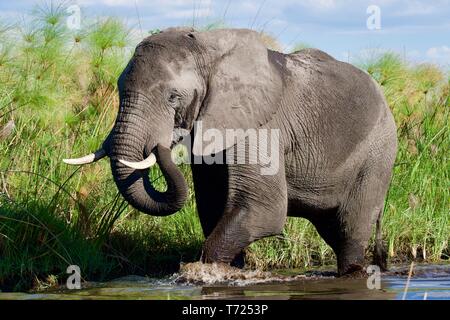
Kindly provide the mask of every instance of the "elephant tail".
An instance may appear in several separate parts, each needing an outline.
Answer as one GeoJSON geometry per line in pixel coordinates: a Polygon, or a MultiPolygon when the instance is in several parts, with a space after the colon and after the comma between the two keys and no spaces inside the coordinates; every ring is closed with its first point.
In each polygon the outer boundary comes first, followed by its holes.
{"type": "Polygon", "coordinates": [[[373,264],[379,266],[381,271],[387,271],[387,252],[385,247],[383,243],[382,232],[382,221],[383,209],[381,209],[378,215],[376,222],[376,234],[375,245],[373,255],[373,264]]]}

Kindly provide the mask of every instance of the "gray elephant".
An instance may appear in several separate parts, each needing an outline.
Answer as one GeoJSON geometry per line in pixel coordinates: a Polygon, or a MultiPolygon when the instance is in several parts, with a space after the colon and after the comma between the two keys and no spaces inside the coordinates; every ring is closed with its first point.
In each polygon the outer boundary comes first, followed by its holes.
{"type": "MultiPolygon", "coordinates": [[[[375,259],[381,267],[385,266],[385,252],[381,243],[381,217],[397,150],[396,125],[380,88],[368,74],[349,64],[338,61],[322,51],[309,48],[286,55],[266,48],[257,32],[243,29],[227,29],[202,32],[186,29],[172,28],[146,38],[138,45],[132,58],[118,80],[120,107],[114,127],[100,150],[82,158],[65,160],[71,164],[86,164],[108,156],[116,185],[127,202],[143,213],[156,216],[170,215],[181,209],[187,197],[187,185],[182,174],[171,158],[171,148],[175,144],[173,130],[183,129],[191,134],[194,150],[200,138],[193,133],[194,122],[201,121],[203,130],[214,129],[220,132],[233,129],[277,129],[279,133],[279,167],[276,173],[263,176],[260,163],[193,164],[192,169],[198,213],[206,240],[203,244],[202,262],[222,262],[238,265],[242,263],[243,251],[249,244],[261,238],[282,233],[287,216],[303,217],[309,220],[336,254],[339,276],[364,269],[365,252],[373,225],[377,225],[375,259]],[[148,179],[148,168],[157,162],[169,186],[165,192],[156,191],[148,179]]],[[[196,156],[237,154],[231,152],[237,141],[228,140],[210,152],[200,148],[196,156]]]]}

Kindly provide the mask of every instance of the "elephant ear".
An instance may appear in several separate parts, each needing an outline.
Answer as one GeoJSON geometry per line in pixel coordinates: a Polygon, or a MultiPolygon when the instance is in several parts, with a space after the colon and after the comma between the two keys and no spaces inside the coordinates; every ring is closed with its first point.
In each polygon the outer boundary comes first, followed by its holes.
{"type": "Polygon", "coordinates": [[[255,31],[234,29],[232,30],[216,30],[195,35],[196,39],[206,45],[214,57],[212,62],[207,94],[197,119],[202,122],[197,122],[193,148],[193,154],[206,156],[217,153],[234,145],[236,141],[225,134],[227,129],[256,129],[267,123],[276,112],[282,90],[280,67],[284,61],[284,54],[268,50],[260,40],[260,35],[255,31]],[[224,139],[214,139],[207,142],[203,141],[212,138],[208,133],[213,133],[214,137],[220,136],[224,139]]]}

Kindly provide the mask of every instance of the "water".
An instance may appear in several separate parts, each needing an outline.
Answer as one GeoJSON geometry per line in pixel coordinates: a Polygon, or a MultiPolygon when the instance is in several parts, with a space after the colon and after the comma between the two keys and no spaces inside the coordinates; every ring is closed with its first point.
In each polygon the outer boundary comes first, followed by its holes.
{"type": "Polygon", "coordinates": [[[381,289],[367,289],[367,279],[341,278],[334,277],[331,272],[315,272],[299,275],[297,270],[288,270],[272,272],[250,271],[244,271],[221,265],[207,266],[196,263],[182,266],[179,274],[163,279],[153,279],[144,277],[130,276],[104,283],[88,283],[80,290],[55,290],[43,293],[32,294],[22,293],[0,293],[0,299],[420,299],[450,299],[450,265],[424,265],[414,266],[412,278],[408,281],[409,266],[398,266],[381,275],[381,289]],[[408,287],[405,293],[407,282],[408,287]]]}

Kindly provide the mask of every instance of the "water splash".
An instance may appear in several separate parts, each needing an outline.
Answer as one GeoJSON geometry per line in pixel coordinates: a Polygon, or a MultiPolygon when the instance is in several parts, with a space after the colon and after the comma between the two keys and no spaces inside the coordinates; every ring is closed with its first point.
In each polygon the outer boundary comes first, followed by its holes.
{"type": "Polygon", "coordinates": [[[277,274],[270,272],[258,270],[248,270],[236,268],[224,263],[218,263],[206,264],[199,262],[192,263],[182,264],[181,263],[179,272],[172,277],[174,283],[178,284],[199,285],[204,285],[225,284],[233,286],[243,286],[264,283],[295,281],[301,280],[323,278],[323,276],[317,276],[297,275],[289,276],[277,274]]]}

